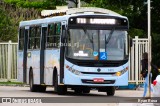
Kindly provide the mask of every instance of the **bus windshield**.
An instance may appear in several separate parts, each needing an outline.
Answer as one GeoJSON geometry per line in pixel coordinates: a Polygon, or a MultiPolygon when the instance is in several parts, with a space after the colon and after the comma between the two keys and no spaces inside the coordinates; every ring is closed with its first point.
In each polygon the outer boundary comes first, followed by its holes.
{"type": "Polygon", "coordinates": [[[66,54],[67,57],[72,59],[85,60],[111,60],[109,61],[116,60],[124,60],[126,56],[126,41],[127,39],[126,32],[121,30],[99,30],[81,29],[69,29],[67,41],[68,44],[66,54]]]}

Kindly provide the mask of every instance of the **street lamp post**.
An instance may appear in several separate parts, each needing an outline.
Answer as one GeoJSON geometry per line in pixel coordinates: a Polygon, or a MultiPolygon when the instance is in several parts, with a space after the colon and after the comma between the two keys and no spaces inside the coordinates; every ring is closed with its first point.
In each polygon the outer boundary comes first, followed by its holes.
{"type": "Polygon", "coordinates": [[[78,7],[79,9],[81,5],[80,0],[78,0],[78,7]]]}
{"type": "Polygon", "coordinates": [[[148,85],[149,89],[148,87],[149,91],[149,95],[148,95],[150,99],[151,95],[151,75],[150,77],[151,69],[151,8],[150,4],[151,4],[150,0],[148,0],[148,4],[147,2],[148,6],[148,85]]]}
{"type": "Polygon", "coordinates": [[[76,8],[80,8],[81,4],[81,1],[79,0],[67,0],[73,2],[76,6],[76,8]]]}

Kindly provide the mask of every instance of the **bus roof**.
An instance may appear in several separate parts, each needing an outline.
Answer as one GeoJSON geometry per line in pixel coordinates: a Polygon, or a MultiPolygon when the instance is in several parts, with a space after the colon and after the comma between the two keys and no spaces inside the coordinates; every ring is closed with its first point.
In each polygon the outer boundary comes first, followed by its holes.
{"type": "Polygon", "coordinates": [[[75,14],[60,16],[52,17],[48,17],[46,18],[33,20],[23,21],[20,22],[20,27],[28,26],[35,25],[39,25],[45,23],[52,23],[57,22],[68,21],[68,18],[73,16],[77,16],[86,15],[86,16],[91,15],[96,15],[94,16],[98,15],[109,16],[113,16],[117,17],[126,18],[128,21],[128,18],[124,16],[113,14],[101,14],[87,13],[82,13],[84,14],[80,13],[82,14],[75,14]]]}
{"type": "Polygon", "coordinates": [[[80,8],[69,8],[71,9],[65,8],[54,10],[42,10],[41,12],[41,16],[44,17],[48,17],[52,16],[56,14],[61,14],[61,13],[66,15],[75,14],[81,14],[87,12],[93,12],[95,14],[110,14],[119,15],[119,16],[121,15],[113,11],[106,9],[94,7],[82,7],[80,8]]]}

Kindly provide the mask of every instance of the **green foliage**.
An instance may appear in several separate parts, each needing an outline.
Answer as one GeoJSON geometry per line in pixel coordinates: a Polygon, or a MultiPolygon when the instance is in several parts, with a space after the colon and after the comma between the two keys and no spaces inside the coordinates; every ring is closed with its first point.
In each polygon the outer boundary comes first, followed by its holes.
{"type": "Polygon", "coordinates": [[[17,12],[15,11],[9,11],[10,7],[12,6],[20,8],[32,9],[33,8],[38,10],[47,9],[55,9],[56,7],[56,5],[63,5],[67,3],[62,0],[3,0],[4,2],[8,4],[8,6],[3,5],[5,6],[0,7],[0,34],[1,32],[0,37],[0,41],[7,41],[11,40],[13,41],[17,41],[18,37],[17,38],[18,31],[19,21],[21,21],[25,19],[23,18],[27,16],[17,17],[19,16],[14,17],[10,17],[10,15],[8,14],[13,14],[17,15],[18,11],[17,12]],[[4,10],[7,9],[7,11],[4,10]],[[9,13],[7,13],[8,11],[9,13]]]}
{"type": "Polygon", "coordinates": [[[159,47],[160,49],[160,34],[154,33],[152,33],[152,49],[153,55],[152,59],[154,63],[158,65],[160,69],[160,54],[159,49],[160,51],[159,47]]]}
{"type": "Polygon", "coordinates": [[[17,41],[17,39],[16,34],[17,36],[16,31],[17,29],[14,28],[9,17],[7,17],[7,13],[5,13],[5,10],[4,12],[1,8],[0,11],[0,34],[1,32],[0,37],[0,41],[9,41],[7,40],[17,41]]]}
{"type": "Polygon", "coordinates": [[[145,38],[147,34],[144,30],[140,29],[132,28],[130,29],[129,30],[129,34],[133,39],[135,36],[139,36],[139,38],[145,38]]]}
{"type": "Polygon", "coordinates": [[[43,1],[36,0],[32,1],[24,0],[4,0],[6,3],[13,4],[19,7],[25,8],[29,8],[42,9],[55,9],[56,5],[64,5],[67,3],[62,0],[41,0],[43,1]]]}
{"type": "MultiPolygon", "coordinates": [[[[143,37],[147,37],[147,6],[148,5],[144,4],[144,0],[98,0],[81,0],[84,1],[88,4],[84,6],[98,7],[108,9],[114,11],[127,17],[128,17],[130,26],[129,35],[133,37],[136,36],[143,37]]],[[[151,11],[151,19],[152,27],[151,25],[152,37],[152,48],[153,54],[152,52],[153,58],[153,62],[157,64],[158,63],[160,63],[160,52],[158,51],[160,47],[160,26],[159,28],[160,22],[160,1],[158,0],[153,0],[151,3],[152,10],[151,11]]],[[[32,8],[41,10],[44,9],[55,9],[56,6],[61,5],[66,5],[66,4],[65,0],[2,0],[4,1],[10,5],[11,4],[17,7],[26,8],[32,8]]],[[[18,23],[15,23],[13,20],[14,17],[8,17],[4,10],[0,9],[0,40],[6,41],[9,40],[17,41],[17,39],[18,23]]]]}

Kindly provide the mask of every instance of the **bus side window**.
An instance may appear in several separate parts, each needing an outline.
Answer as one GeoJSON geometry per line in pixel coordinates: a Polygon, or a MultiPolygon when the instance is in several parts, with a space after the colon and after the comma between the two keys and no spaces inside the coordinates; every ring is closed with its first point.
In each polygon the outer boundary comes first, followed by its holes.
{"type": "Polygon", "coordinates": [[[35,47],[34,48],[35,40],[34,42],[35,34],[35,27],[30,27],[29,40],[28,49],[34,49],[35,47]]]}
{"type": "Polygon", "coordinates": [[[59,47],[60,39],[60,38],[61,27],[60,22],[58,26],[56,22],[55,24],[53,23],[51,24],[49,24],[48,29],[47,41],[46,46],[48,48],[58,48],[59,47]]]}
{"type": "Polygon", "coordinates": [[[40,39],[41,31],[41,27],[39,26],[34,26],[36,27],[32,27],[30,28],[29,41],[28,49],[39,49],[40,47],[40,39]]]}
{"type": "Polygon", "coordinates": [[[41,31],[41,27],[39,26],[38,25],[35,29],[36,34],[35,35],[35,40],[34,38],[35,42],[35,49],[40,49],[40,43],[41,31]]]}
{"type": "Polygon", "coordinates": [[[19,37],[19,50],[23,50],[24,46],[24,34],[25,28],[20,28],[19,37]]]}

